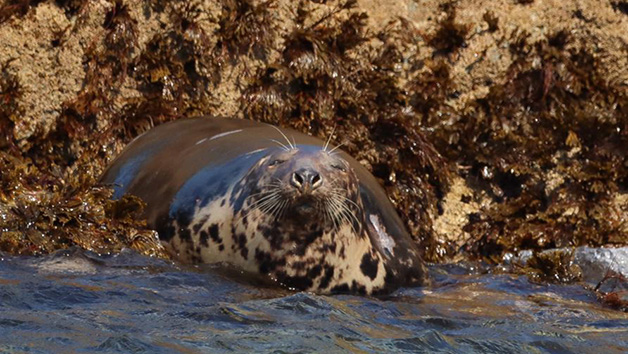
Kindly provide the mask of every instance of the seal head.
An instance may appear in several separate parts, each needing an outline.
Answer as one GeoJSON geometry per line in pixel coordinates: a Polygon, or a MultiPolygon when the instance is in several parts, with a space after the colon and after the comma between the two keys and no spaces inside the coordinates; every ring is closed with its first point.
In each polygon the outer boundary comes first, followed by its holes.
{"type": "Polygon", "coordinates": [[[277,227],[293,224],[302,227],[305,220],[318,224],[321,229],[340,229],[343,223],[348,223],[356,230],[361,229],[362,222],[357,215],[362,215],[362,210],[357,177],[346,161],[336,154],[327,152],[316,146],[301,146],[290,149],[282,149],[265,157],[254,167],[246,178],[247,195],[252,200],[242,212],[246,213],[258,209],[275,220],[277,227]]]}
{"type": "Polygon", "coordinates": [[[353,290],[363,293],[370,293],[384,286],[386,273],[384,262],[372,246],[364,228],[363,209],[359,191],[359,181],[350,164],[337,154],[313,145],[296,145],[289,148],[282,147],[273,149],[253,166],[232,193],[235,236],[239,243],[232,244],[241,256],[244,252],[251,263],[247,267],[269,276],[286,287],[297,289],[314,289],[325,292],[345,292],[353,290]],[[252,250],[254,257],[248,258],[252,250]]]}

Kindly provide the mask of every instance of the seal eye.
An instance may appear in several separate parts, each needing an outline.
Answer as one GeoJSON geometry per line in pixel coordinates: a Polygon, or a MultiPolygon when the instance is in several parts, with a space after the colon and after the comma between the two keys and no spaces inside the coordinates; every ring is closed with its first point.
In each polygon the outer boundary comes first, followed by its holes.
{"type": "Polygon", "coordinates": [[[269,165],[270,167],[279,165],[280,164],[284,162],[285,162],[285,160],[277,159],[273,160],[269,163],[269,165]]]}
{"type": "Polygon", "coordinates": [[[332,167],[333,168],[338,170],[342,172],[346,172],[346,168],[340,164],[333,164],[332,167]]]}

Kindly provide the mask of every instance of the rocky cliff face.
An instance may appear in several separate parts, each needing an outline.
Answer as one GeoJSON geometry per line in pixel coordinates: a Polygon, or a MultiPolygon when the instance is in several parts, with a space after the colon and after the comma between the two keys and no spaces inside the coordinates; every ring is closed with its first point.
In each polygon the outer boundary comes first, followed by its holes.
{"type": "Polygon", "coordinates": [[[223,115],[244,117],[288,126],[324,138],[337,126],[333,141],[355,156],[379,178],[430,261],[477,257],[499,261],[506,252],[580,245],[628,244],[628,68],[628,2],[611,0],[545,1],[436,1],[273,1],[233,0],[188,2],[100,0],[37,1],[5,0],[0,9],[0,248],[15,253],[39,253],[78,244],[104,253],[130,244],[149,253],[160,247],[136,216],[142,202],[131,200],[113,204],[107,200],[108,192],[92,187],[104,165],[134,136],[161,122],[192,115],[223,115]]]}

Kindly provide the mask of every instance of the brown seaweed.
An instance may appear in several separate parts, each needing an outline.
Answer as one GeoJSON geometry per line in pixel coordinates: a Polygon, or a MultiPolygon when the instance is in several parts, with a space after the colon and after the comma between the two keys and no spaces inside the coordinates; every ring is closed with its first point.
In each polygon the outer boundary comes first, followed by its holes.
{"type": "Polygon", "coordinates": [[[100,254],[118,252],[124,247],[130,247],[148,255],[167,257],[154,232],[147,229],[144,222],[137,221],[144,204],[139,199],[132,197],[125,197],[117,201],[110,200],[112,190],[104,187],[94,187],[93,172],[80,169],[63,177],[41,171],[28,159],[19,158],[0,152],[0,168],[3,172],[0,176],[0,233],[0,249],[14,254],[35,255],[48,253],[55,250],[78,246],[100,254]],[[145,247],[145,243],[151,243],[152,247],[145,247]]]}
{"type": "Polygon", "coordinates": [[[15,148],[13,137],[13,131],[17,117],[23,112],[19,105],[18,101],[22,94],[19,81],[17,77],[9,72],[10,61],[0,65],[0,149],[9,148],[15,148]]]}
{"type": "Polygon", "coordinates": [[[621,1],[612,1],[611,4],[614,10],[619,11],[627,15],[628,15],[628,1],[623,0],[621,1]]]}
{"type": "MultiPolygon", "coordinates": [[[[628,96],[622,84],[607,80],[594,46],[577,42],[566,28],[532,42],[523,30],[498,40],[508,45],[513,61],[499,83],[488,82],[488,94],[454,111],[449,103],[461,95],[452,78],[452,66],[473,36],[469,35],[470,23],[459,23],[454,0],[442,6],[445,16],[428,35],[415,29],[410,21],[400,18],[368,31],[367,18],[354,0],[322,1],[301,1],[294,7],[295,26],[283,31],[274,13],[279,8],[274,1],[226,0],[219,3],[219,11],[211,16],[201,2],[144,1],[145,16],[164,15],[163,28],[139,48],[139,28],[127,1],[114,1],[102,20],[104,34],[89,41],[83,60],[87,74],[78,96],[66,102],[49,135],[39,132],[24,141],[15,141],[12,133],[22,125],[21,84],[5,62],[0,70],[0,151],[3,155],[1,212],[12,221],[2,225],[3,249],[29,253],[32,247],[41,253],[78,243],[79,229],[95,238],[94,220],[112,227],[122,214],[108,213],[107,191],[91,189],[99,172],[115,151],[148,128],[185,115],[210,114],[217,109],[211,90],[221,84],[227,64],[245,67],[237,81],[242,93],[242,110],[246,117],[291,127],[326,139],[336,126],[333,141],[365,164],[380,181],[429,260],[438,261],[463,251],[467,257],[499,262],[506,252],[586,245],[627,244],[626,208],[613,198],[628,190],[628,96]],[[454,173],[461,175],[475,192],[474,199],[484,196],[491,200],[470,216],[465,228],[470,238],[462,250],[436,242],[431,220],[442,211],[441,203],[454,173]],[[122,97],[125,81],[138,91],[134,98],[122,97]],[[39,246],[25,238],[29,235],[45,238],[39,246]],[[58,225],[67,225],[73,236],[63,236],[58,225]],[[93,209],[73,207],[78,200],[90,204],[93,209]],[[33,192],[41,206],[28,204],[33,192]]],[[[144,232],[133,208],[128,208],[129,223],[117,230],[127,236],[102,241],[103,249],[119,249],[131,234],[144,232]]],[[[7,1],[0,9],[0,22],[26,14],[39,1],[7,1]]],[[[89,1],[55,1],[71,18],[89,12],[89,1]]],[[[493,37],[501,32],[498,19],[488,11],[482,19],[493,37]]],[[[62,46],[75,27],[61,31],[52,44],[62,46]]],[[[610,4],[620,12],[625,2],[615,1],[610,4]]]]}
{"type": "Polygon", "coordinates": [[[528,275],[529,280],[536,283],[556,283],[567,284],[577,282],[582,280],[582,272],[579,266],[574,263],[574,252],[565,250],[553,250],[555,251],[535,252],[526,262],[526,266],[521,271],[528,275]]]}
{"type": "Polygon", "coordinates": [[[625,312],[628,312],[628,291],[626,291],[628,284],[628,279],[624,276],[611,270],[608,270],[605,275],[593,289],[599,301],[603,304],[611,308],[625,312]]]}
{"type": "MultiPolygon", "coordinates": [[[[285,38],[281,59],[258,71],[257,76],[246,88],[242,106],[246,114],[271,123],[286,125],[324,138],[335,125],[339,144],[359,159],[367,160],[374,175],[380,179],[397,205],[399,211],[409,223],[412,232],[426,247],[431,258],[437,253],[429,213],[436,213],[437,195],[443,193],[447,186],[448,167],[417,124],[419,111],[414,110],[411,104],[412,98],[402,86],[402,82],[406,77],[396,69],[405,60],[403,52],[416,49],[418,33],[403,19],[396,20],[379,33],[369,34],[366,30],[366,13],[355,12],[356,1],[340,1],[319,17],[311,17],[309,4],[301,2],[296,14],[297,26],[285,38]],[[366,45],[375,38],[384,45],[366,45]]],[[[422,65],[413,61],[413,69],[418,70],[422,65]]]]}
{"type": "Polygon", "coordinates": [[[427,39],[427,43],[435,49],[434,55],[449,55],[455,53],[458,49],[466,47],[466,37],[469,31],[469,26],[465,24],[460,24],[456,22],[456,1],[444,3],[441,7],[447,16],[443,21],[439,22],[439,26],[435,34],[431,36],[427,39]]]}
{"type": "Polygon", "coordinates": [[[3,3],[0,7],[0,24],[5,22],[13,16],[22,17],[27,14],[31,7],[36,7],[43,0],[8,0],[3,3]]]}
{"type": "Polygon", "coordinates": [[[257,3],[251,0],[222,0],[221,5],[222,9],[218,21],[219,28],[215,34],[218,41],[216,48],[220,55],[226,53],[231,61],[235,61],[237,56],[246,55],[251,55],[255,58],[262,60],[266,60],[270,51],[274,46],[274,40],[276,36],[277,24],[273,17],[273,13],[277,8],[275,0],[269,0],[257,3]]]}
{"type": "Polygon", "coordinates": [[[467,248],[468,252],[498,259],[504,251],[527,248],[538,249],[585,245],[597,246],[628,241],[619,207],[610,199],[613,194],[625,188],[628,175],[627,156],[624,148],[628,143],[628,137],[625,132],[628,103],[626,92],[608,84],[602,77],[594,57],[584,50],[565,50],[570,39],[563,30],[538,43],[529,44],[524,33],[512,38],[512,53],[518,57],[506,75],[512,78],[505,84],[492,86],[487,97],[479,100],[469,113],[459,118],[455,125],[435,129],[437,149],[451,153],[449,157],[469,167],[467,178],[493,198],[495,203],[470,219],[465,229],[474,236],[467,248]],[[559,178],[558,182],[547,181],[552,172],[559,178]],[[535,59],[540,60],[541,67],[531,65],[535,59]],[[549,183],[556,183],[556,187],[548,188],[549,183]]]}

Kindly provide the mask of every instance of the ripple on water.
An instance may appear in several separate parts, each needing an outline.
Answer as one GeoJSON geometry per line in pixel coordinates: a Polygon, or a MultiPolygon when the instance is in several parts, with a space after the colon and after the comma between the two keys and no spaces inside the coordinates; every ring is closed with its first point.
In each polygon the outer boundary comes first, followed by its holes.
{"type": "Polygon", "coordinates": [[[462,266],[432,267],[436,286],[424,289],[403,289],[383,299],[352,296],[323,296],[257,287],[231,281],[208,269],[178,267],[169,263],[124,252],[118,256],[102,257],[76,250],[39,258],[14,257],[0,261],[0,351],[59,352],[143,352],[147,353],[202,352],[427,352],[456,353],[488,352],[501,353],[540,352],[554,353],[592,351],[602,347],[608,352],[624,352],[628,350],[628,314],[602,308],[581,286],[536,285],[529,283],[525,277],[474,274],[462,266]]]}

